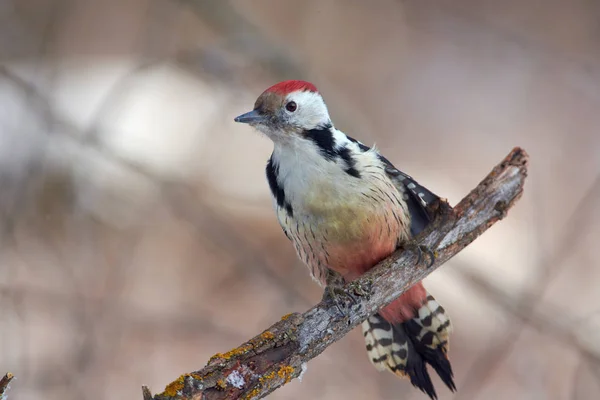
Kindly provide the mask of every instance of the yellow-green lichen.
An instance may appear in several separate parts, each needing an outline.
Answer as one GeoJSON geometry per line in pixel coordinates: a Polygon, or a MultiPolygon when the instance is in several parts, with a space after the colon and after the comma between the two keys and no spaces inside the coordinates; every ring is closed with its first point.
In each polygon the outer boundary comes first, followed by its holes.
{"type": "Polygon", "coordinates": [[[264,383],[269,380],[272,380],[275,376],[276,375],[275,371],[273,371],[269,373],[260,378],[259,377],[259,382],[264,383]]]}
{"type": "Polygon", "coordinates": [[[272,332],[268,331],[264,331],[260,336],[262,339],[269,340],[274,338],[275,336],[272,332]]]}
{"type": "Polygon", "coordinates": [[[253,389],[243,397],[243,400],[246,400],[251,399],[259,395],[261,389],[260,386],[253,389]]]}
{"type": "Polygon", "coordinates": [[[222,360],[226,361],[238,356],[246,354],[251,351],[258,347],[262,346],[266,342],[275,338],[275,334],[270,331],[265,331],[257,337],[239,347],[233,349],[225,353],[217,353],[209,359],[209,364],[217,360],[222,360]]]}
{"type": "Polygon", "coordinates": [[[283,320],[287,320],[288,319],[294,315],[294,313],[291,313],[287,314],[281,317],[282,322],[283,320]]]}
{"type": "Polygon", "coordinates": [[[218,381],[217,379],[216,386],[219,388],[223,390],[226,389],[227,384],[226,383],[225,379],[219,379],[218,381]]]}
{"type": "Polygon", "coordinates": [[[233,349],[225,353],[218,353],[214,355],[209,359],[209,363],[210,363],[215,360],[219,359],[228,360],[236,356],[245,354],[249,351],[253,349],[254,345],[248,343],[233,349]]]}
{"type": "Polygon", "coordinates": [[[287,365],[283,365],[276,371],[272,371],[265,375],[259,378],[257,386],[245,395],[244,400],[251,399],[259,395],[261,391],[269,382],[277,377],[280,379],[284,380],[284,384],[289,383],[295,370],[294,367],[287,365]]]}
{"type": "Polygon", "coordinates": [[[182,375],[172,382],[167,385],[162,393],[159,394],[159,396],[168,397],[175,397],[184,387],[185,380],[188,376],[200,382],[204,379],[200,374],[195,373],[191,373],[182,375]]]}
{"type": "Polygon", "coordinates": [[[295,370],[294,368],[288,365],[286,366],[282,366],[277,372],[277,374],[280,378],[285,380],[285,383],[289,383],[292,379],[292,375],[295,370]]]}
{"type": "Polygon", "coordinates": [[[178,392],[182,390],[184,386],[184,382],[186,375],[182,375],[174,381],[168,384],[165,388],[163,392],[159,396],[173,397],[177,395],[178,392]]]}
{"type": "Polygon", "coordinates": [[[191,374],[186,374],[191,377],[198,381],[203,381],[205,377],[199,374],[195,373],[189,373],[191,374]]]}

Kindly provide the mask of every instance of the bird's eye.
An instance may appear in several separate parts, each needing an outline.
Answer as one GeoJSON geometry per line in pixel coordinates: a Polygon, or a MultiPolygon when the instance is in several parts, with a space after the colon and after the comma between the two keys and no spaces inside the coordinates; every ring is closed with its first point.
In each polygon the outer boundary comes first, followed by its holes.
{"type": "Polygon", "coordinates": [[[286,111],[287,110],[290,112],[294,112],[297,108],[297,104],[293,101],[291,101],[287,103],[285,107],[286,107],[286,111]]]}

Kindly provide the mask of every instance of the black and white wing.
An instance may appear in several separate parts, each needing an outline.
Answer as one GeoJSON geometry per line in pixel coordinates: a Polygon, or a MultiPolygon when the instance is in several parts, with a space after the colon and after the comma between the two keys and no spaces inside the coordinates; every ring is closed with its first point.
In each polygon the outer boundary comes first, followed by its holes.
{"type": "Polygon", "coordinates": [[[437,201],[439,197],[426,188],[422,186],[411,177],[398,169],[384,157],[380,155],[380,159],[386,164],[386,172],[397,186],[401,184],[403,188],[402,192],[408,194],[406,201],[411,217],[411,234],[414,236],[423,231],[428,224],[432,221],[433,217],[427,209],[427,206],[437,201]]]}

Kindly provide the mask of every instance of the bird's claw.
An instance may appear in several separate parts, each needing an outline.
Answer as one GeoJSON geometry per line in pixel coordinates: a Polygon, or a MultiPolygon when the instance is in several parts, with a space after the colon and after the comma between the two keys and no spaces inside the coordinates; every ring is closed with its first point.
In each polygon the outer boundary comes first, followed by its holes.
{"type": "Polygon", "coordinates": [[[415,242],[411,242],[403,246],[404,250],[414,251],[417,255],[417,264],[421,263],[425,254],[429,259],[427,264],[427,268],[430,268],[434,264],[436,257],[436,253],[428,247],[424,245],[413,243],[415,242]]]}
{"type": "Polygon", "coordinates": [[[341,316],[347,315],[351,308],[357,301],[345,291],[343,287],[333,286],[326,286],[323,297],[323,301],[333,303],[341,316]]]}
{"type": "Polygon", "coordinates": [[[334,285],[328,285],[325,289],[322,301],[333,303],[342,317],[347,316],[354,306],[360,304],[361,298],[370,296],[370,292],[369,288],[366,288],[356,282],[351,282],[347,287],[334,285]]]}

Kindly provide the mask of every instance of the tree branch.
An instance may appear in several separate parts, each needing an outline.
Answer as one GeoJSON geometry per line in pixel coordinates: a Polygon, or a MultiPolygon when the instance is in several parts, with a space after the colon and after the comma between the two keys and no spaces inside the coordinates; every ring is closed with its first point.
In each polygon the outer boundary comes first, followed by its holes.
{"type": "Polygon", "coordinates": [[[260,399],[300,375],[306,368],[305,363],[320,354],[330,345],[341,338],[370,315],[399,296],[416,283],[420,281],[455,255],[506,214],[522,194],[527,171],[528,156],[524,150],[516,147],[484,180],[453,209],[443,200],[431,208],[436,217],[428,229],[416,238],[416,244],[427,246],[436,256],[432,265],[427,257],[419,257],[416,251],[397,251],[358,280],[347,285],[346,290],[357,296],[357,302],[345,316],[341,315],[334,304],[323,301],[304,313],[289,314],[259,335],[227,353],[214,355],[203,369],[183,375],[168,385],[163,392],[152,397],[148,388],[144,387],[144,400],[174,400],[260,399]]]}
{"type": "Polygon", "coordinates": [[[7,398],[7,392],[10,387],[9,385],[14,376],[12,373],[8,372],[0,379],[0,399],[4,400],[5,399],[7,398]]]}

